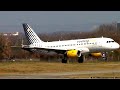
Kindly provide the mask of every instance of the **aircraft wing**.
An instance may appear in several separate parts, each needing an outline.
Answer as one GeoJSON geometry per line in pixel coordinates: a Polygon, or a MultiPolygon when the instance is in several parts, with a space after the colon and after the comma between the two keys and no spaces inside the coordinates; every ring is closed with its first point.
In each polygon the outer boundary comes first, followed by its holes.
{"type": "Polygon", "coordinates": [[[38,47],[33,48],[23,47],[22,49],[29,51],[37,51],[37,50],[41,52],[42,51],[49,51],[47,52],[53,51],[59,54],[63,54],[67,51],[65,50],[54,49],[48,48],[36,48],[38,47]]]}
{"type": "Polygon", "coordinates": [[[87,48],[77,48],[63,49],[58,49],[46,48],[42,48],[36,47],[32,48],[28,47],[23,47],[22,49],[30,51],[36,51],[34,50],[42,51],[42,50],[50,52],[51,51],[53,51],[60,54],[64,54],[65,52],[69,50],[74,50],[72,49],[76,50],[81,51],[79,52],[84,53],[89,52],[89,49],[87,48]]]}

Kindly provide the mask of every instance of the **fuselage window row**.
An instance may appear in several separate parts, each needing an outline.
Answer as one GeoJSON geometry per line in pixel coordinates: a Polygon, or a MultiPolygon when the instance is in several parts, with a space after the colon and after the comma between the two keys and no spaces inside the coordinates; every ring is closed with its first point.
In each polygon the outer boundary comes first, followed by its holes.
{"type": "Polygon", "coordinates": [[[82,43],[80,44],[73,44],[63,45],[51,46],[46,46],[49,47],[60,47],[69,46],[82,45],[87,45],[94,44],[98,44],[96,43],[82,43]]]}

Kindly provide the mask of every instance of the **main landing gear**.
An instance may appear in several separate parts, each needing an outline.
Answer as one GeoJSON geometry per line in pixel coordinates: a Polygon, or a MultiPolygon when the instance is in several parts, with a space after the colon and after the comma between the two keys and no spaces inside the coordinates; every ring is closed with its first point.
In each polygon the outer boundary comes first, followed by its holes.
{"type": "Polygon", "coordinates": [[[102,55],[103,60],[107,61],[107,53],[105,52],[103,52],[102,55]]]}
{"type": "Polygon", "coordinates": [[[62,59],[62,63],[67,63],[67,54],[64,54],[64,58],[62,59]]]}
{"type": "Polygon", "coordinates": [[[82,54],[79,58],[78,56],[78,63],[83,63],[84,59],[84,56],[82,54]]]}

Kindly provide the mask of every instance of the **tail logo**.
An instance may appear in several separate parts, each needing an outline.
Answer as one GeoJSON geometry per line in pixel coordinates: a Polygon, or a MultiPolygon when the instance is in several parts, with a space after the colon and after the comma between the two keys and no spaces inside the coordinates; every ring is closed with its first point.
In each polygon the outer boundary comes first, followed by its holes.
{"type": "Polygon", "coordinates": [[[23,26],[25,33],[27,39],[29,44],[33,44],[37,43],[38,44],[42,42],[42,40],[40,40],[40,39],[30,26],[27,24],[23,24],[23,26]]]}

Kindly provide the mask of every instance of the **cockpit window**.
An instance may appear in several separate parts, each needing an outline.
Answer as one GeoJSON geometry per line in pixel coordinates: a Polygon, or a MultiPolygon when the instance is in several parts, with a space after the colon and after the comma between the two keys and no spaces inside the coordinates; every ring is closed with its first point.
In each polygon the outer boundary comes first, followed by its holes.
{"type": "Polygon", "coordinates": [[[114,41],[107,41],[107,43],[116,42],[114,41]]]}

